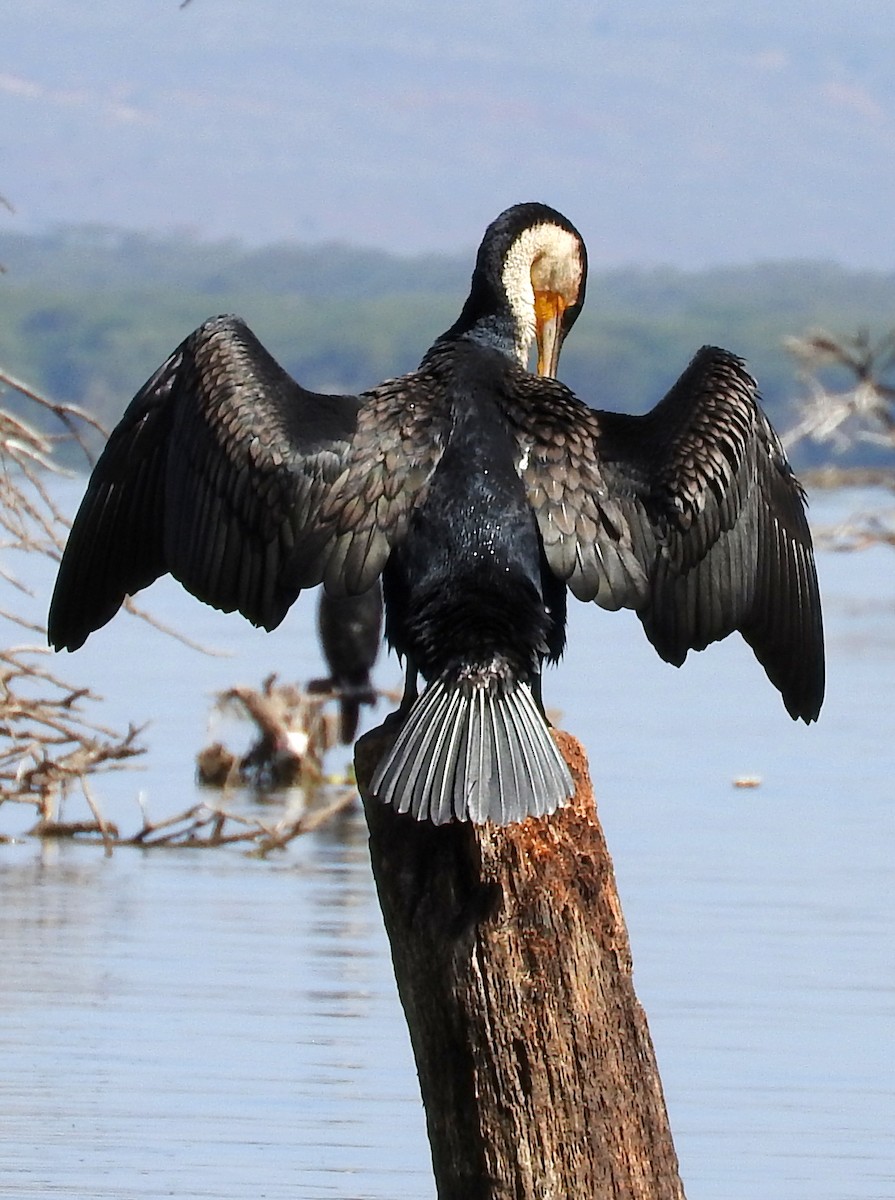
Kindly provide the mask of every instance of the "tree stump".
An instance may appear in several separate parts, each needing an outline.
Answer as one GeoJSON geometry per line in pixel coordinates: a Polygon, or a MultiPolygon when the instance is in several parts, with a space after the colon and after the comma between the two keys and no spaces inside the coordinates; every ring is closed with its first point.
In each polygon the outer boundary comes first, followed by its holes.
{"type": "Polygon", "coordinates": [[[576,782],[575,800],[552,816],[504,828],[456,823],[438,827],[398,813],[365,795],[369,781],[390,736],[382,728],[363,737],[356,750],[357,776],[368,822],[373,870],[420,1080],[439,1200],[582,1200],[586,1197],[662,1200],[684,1199],[647,1020],[633,990],[630,946],[582,748],[569,734],[555,733],[576,782]]]}

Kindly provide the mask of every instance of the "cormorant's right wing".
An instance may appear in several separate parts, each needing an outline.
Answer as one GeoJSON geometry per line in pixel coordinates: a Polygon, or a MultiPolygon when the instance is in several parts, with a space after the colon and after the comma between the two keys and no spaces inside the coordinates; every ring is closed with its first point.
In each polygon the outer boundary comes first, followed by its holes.
{"type": "Polygon", "coordinates": [[[336,595],[362,593],[372,586],[384,568],[392,548],[405,536],[414,510],[424,500],[429,483],[449,438],[452,416],[444,400],[444,386],[436,371],[424,364],[418,371],[384,382],[362,395],[355,431],[337,477],[324,490],[313,522],[306,522],[283,576],[289,585],[300,589],[323,581],[328,591],[336,595]]]}
{"type": "Polygon", "coordinates": [[[96,464],[63,555],[48,621],[49,641],[55,648],[77,649],[92,632],[110,620],[125,599],[168,571],[198,598],[224,611],[239,610],[252,622],[270,629],[279,624],[299,592],[282,571],[302,531],[314,522],[330,484],[341,474],[362,402],[359,397],[312,394],[299,386],[276,362],[239,318],[218,316],[194,330],[134,397],[96,464]]]}

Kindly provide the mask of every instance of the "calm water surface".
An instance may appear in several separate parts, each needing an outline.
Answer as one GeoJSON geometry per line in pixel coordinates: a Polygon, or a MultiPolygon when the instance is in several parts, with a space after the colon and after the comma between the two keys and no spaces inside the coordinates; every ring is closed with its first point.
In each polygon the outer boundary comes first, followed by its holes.
{"type": "MultiPolygon", "coordinates": [[[[819,726],[795,727],[744,646],[724,642],[676,671],[658,661],[634,619],[573,604],[568,660],[545,680],[546,700],[586,745],[632,938],[636,988],[650,1018],[688,1200],[891,1200],[895,1195],[895,557],[874,551],[854,556],[820,555],[828,628],[829,694],[819,726]],[[731,786],[743,774],[763,778],[757,790],[731,786]]],[[[3,894],[0,917],[0,1197],[403,1199],[434,1197],[422,1110],[369,868],[362,818],[356,812],[262,863],[234,850],[142,852],[22,843],[0,847],[3,894]]],[[[157,818],[194,804],[193,757],[208,735],[210,696],[219,686],[258,682],[269,669],[300,681],[319,671],[311,600],[301,602],[274,636],[207,609],[164,583],[151,590],[152,611],[235,656],[205,659],[124,616],[61,665],[74,683],[88,682],[104,695],[106,720],[152,719],[143,769],[104,777],[94,784],[105,810],[127,830],[138,825],[137,793],[157,818]]],[[[827,521],[848,499],[819,496],[813,515],[827,521]]],[[[380,684],[398,681],[390,659],[380,668],[380,684]]]]}

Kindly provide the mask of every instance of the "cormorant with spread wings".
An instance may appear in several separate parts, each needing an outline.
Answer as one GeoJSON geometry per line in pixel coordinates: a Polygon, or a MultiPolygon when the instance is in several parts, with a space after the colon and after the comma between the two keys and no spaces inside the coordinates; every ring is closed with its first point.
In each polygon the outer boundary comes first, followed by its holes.
{"type": "Polygon", "coordinates": [[[134,397],[95,467],[62,560],[48,621],[51,645],[74,650],[114,615],[124,598],[168,571],[201,600],[272,630],[303,589],[322,583],[333,595],[360,595],[383,581],[387,641],[406,660],[407,682],[398,735],[372,777],[373,794],[420,819],[508,823],[551,812],[573,794],[572,779],[543,718],[540,677],[543,660],[556,661],[564,647],[567,592],[608,609],[634,608],[658,653],[672,664],[737,630],[746,638],[793,718],[816,719],[824,696],[824,657],[820,600],[802,490],[759,403],[755,382],[734,354],[705,346],[654,410],[639,417],[592,409],[553,377],[563,341],[585,300],[586,254],[582,238],[566,217],[539,203],[511,207],[489,226],[479,250],[469,296],[456,323],[432,345],[416,371],[353,397],[309,393],[284,372],[240,319],[218,316],[192,333],[134,397]],[[537,338],[538,376],[526,368],[537,338]]]}

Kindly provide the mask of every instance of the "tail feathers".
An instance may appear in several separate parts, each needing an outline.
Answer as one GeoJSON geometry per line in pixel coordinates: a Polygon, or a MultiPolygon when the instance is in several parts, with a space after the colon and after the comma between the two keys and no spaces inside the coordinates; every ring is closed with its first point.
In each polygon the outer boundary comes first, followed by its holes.
{"type": "Polygon", "coordinates": [[[518,683],[505,693],[487,686],[461,687],[457,682],[441,678],[432,682],[415,702],[395,742],[375,772],[371,787],[373,795],[402,812],[410,812],[415,818],[441,824],[453,819],[506,825],[550,813],[567,802],[575,790],[571,775],[533,698],[529,685],[518,683]]]}

